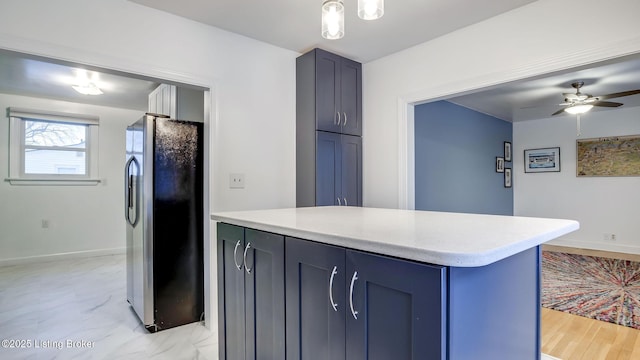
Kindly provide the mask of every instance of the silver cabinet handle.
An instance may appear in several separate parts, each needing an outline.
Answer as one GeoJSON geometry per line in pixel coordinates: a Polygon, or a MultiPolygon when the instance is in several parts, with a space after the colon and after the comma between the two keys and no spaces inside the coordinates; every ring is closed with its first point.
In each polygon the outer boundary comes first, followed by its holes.
{"type": "Polygon", "coordinates": [[[340,112],[336,112],[337,114],[337,122],[334,124],[339,125],[340,125],[341,121],[341,119],[340,112]]]}
{"type": "Polygon", "coordinates": [[[242,271],[242,263],[240,264],[238,264],[236,260],[237,256],[236,255],[238,247],[241,245],[241,241],[239,239],[235,246],[234,250],[234,254],[233,259],[234,257],[234,263],[238,270],[242,271]]]}
{"type": "Polygon", "coordinates": [[[243,259],[245,266],[245,272],[246,270],[247,274],[251,274],[252,268],[249,268],[246,258],[248,250],[252,247],[251,246],[250,241],[246,246],[244,252],[243,259]]]}
{"type": "Polygon", "coordinates": [[[343,112],[344,116],[344,122],[343,126],[346,126],[347,122],[347,116],[346,112],[343,112]]]}
{"type": "Polygon", "coordinates": [[[341,206],[342,205],[339,197],[337,198],[338,204],[338,206],[341,206]]]}
{"type": "Polygon", "coordinates": [[[338,310],[337,308],[338,304],[334,302],[332,293],[334,277],[337,273],[337,266],[334,266],[334,267],[331,274],[329,288],[329,294],[331,305],[336,313],[338,310]]]}
{"type": "Polygon", "coordinates": [[[353,317],[357,320],[358,311],[354,310],[353,301],[353,291],[354,285],[356,280],[358,280],[357,273],[357,271],[355,271],[352,278],[350,286],[350,309],[353,317]]]}
{"type": "Polygon", "coordinates": [[[343,199],[344,199],[344,205],[347,206],[348,206],[347,200],[345,196],[343,199]]]}

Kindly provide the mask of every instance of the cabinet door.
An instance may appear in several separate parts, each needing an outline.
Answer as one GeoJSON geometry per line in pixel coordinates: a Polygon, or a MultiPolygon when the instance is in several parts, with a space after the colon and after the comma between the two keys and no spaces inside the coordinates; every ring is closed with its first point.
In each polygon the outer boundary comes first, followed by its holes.
{"type": "Polygon", "coordinates": [[[362,206],[362,138],[357,136],[341,135],[341,192],[343,205],[354,206],[362,206]]]}
{"type": "Polygon", "coordinates": [[[349,250],[346,253],[348,301],[349,306],[346,325],[346,357],[350,360],[384,360],[388,359],[401,360],[446,359],[446,346],[445,342],[446,326],[445,278],[446,272],[444,267],[422,264],[349,250]]]}
{"type": "Polygon", "coordinates": [[[325,131],[336,132],[340,132],[342,123],[338,118],[338,111],[340,111],[340,88],[341,90],[340,75],[341,57],[322,50],[316,49],[316,90],[316,129],[325,131]]]}
{"type": "Polygon", "coordinates": [[[341,198],[342,190],[342,174],[341,135],[327,132],[316,131],[316,167],[315,171],[316,175],[316,206],[324,206],[339,205],[337,199],[341,198]]]}
{"type": "Polygon", "coordinates": [[[246,322],[246,359],[285,359],[285,309],[284,236],[250,229],[245,229],[246,253],[244,266],[246,283],[246,300],[245,304],[246,322]]]}
{"type": "Polygon", "coordinates": [[[242,227],[219,223],[217,230],[218,290],[219,322],[219,359],[226,360],[245,359],[245,285],[243,259],[244,239],[244,231],[242,227]]]}
{"type": "Polygon", "coordinates": [[[342,113],[342,133],[347,134],[361,136],[362,132],[362,71],[361,64],[348,59],[342,59],[340,77],[340,110],[342,113]]]}
{"type": "Polygon", "coordinates": [[[345,360],[345,315],[347,310],[345,280],[345,249],[293,238],[286,238],[286,289],[287,313],[286,317],[287,347],[287,360],[345,360]]]}

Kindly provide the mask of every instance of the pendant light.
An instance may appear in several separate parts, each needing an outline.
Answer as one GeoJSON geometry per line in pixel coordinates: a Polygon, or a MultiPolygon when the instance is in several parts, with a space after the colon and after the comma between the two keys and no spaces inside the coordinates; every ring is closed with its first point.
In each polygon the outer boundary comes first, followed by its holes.
{"type": "Polygon", "coordinates": [[[342,0],[325,0],[322,5],[322,37],[330,40],[339,39],[344,36],[344,6],[342,0]]]}
{"type": "Polygon", "coordinates": [[[384,0],[358,0],[358,15],[361,19],[366,20],[373,20],[381,18],[384,14],[384,0]]]}

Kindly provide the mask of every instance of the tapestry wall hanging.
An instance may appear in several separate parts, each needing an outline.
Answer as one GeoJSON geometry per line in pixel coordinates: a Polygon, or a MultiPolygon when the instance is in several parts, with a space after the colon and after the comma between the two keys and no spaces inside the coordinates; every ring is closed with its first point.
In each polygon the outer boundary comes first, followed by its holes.
{"type": "Polygon", "coordinates": [[[640,135],[632,135],[630,136],[623,136],[583,139],[577,140],[577,147],[576,151],[577,157],[577,177],[600,176],[640,176],[640,135]]]}

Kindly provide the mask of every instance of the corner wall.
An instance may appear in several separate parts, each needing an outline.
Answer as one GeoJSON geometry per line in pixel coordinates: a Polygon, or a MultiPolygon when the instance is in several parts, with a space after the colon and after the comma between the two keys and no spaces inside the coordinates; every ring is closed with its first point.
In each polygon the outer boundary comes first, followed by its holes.
{"type": "Polygon", "coordinates": [[[640,0],[613,0],[607,3],[607,13],[602,13],[602,3],[595,0],[583,0],[578,7],[572,2],[550,0],[540,0],[422,44],[363,65],[363,180],[363,197],[365,206],[396,208],[406,206],[407,200],[403,189],[409,187],[406,168],[411,158],[405,153],[412,121],[410,104],[442,99],[458,94],[494,85],[596,62],[614,57],[640,52],[640,23],[636,17],[640,12],[640,0]],[[575,29],[567,20],[567,14],[588,26],[588,36],[571,37],[571,41],[562,41],[564,36],[575,29]]]}
{"type": "MultiPolygon", "coordinates": [[[[513,215],[513,188],[504,188],[504,173],[496,173],[496,157],[504,157],[504,141],[512,142],[512,124],[488,115],[445,101],[440,101],[415,106],[415,209],[420,210],[445,211],[503,215],[513,215]]],[[[505,167],[512,168],[512,162],[506,162],[505,167]]]]}
{"type": "MultiPolygon", "coordinates": [[[[640,254],[640,177],[576,177],[576,147],[577,133],[575,116],[562,115],[551,118],[518,122],[513,123],[514,135],[514,206],[516,215],[563,218],[579,220],[581,229],[549,243],[555,245],[568,246],[609,251],[640,254]],[[524,149],[552,147],[561,147],[561,171],[556,173],[524,173],[524,149]],[[604,234],[616,234],[616,241],[604,241],[604,234]]],[[[581,117],[581,134],[579,138],[592,138],[627,135],[640,135],[640,107],[623,108],[617,109],[608,109],[589,112],[581,117]]]]}
{"type": "MultiPolygon", "coordinates": [[[[4,180],[8,175],[8,166],[3,166],[0,170],[0,223],[0,264],[8,260],[41,256],[45,258],[62,254],[80,253],[86,256],[113,253],[124,253],[126,239],[123,212],[124,207],[123,164],[125,157],[125,128],[141,117],[144,112],[131,110],[4,94],[0,94],[0,109],[4,110],[8,107],[16,107],[96,115],[100,117],[99,134],[99,184],[95,186],[71,186],[11,185],[4,180]],[[49,228],[41,228],[41,220],[49,220],[49,228]]],[[[9,139],[9,120],[5,117],[0,119],[0,159],[8,159],[9,139]]]]}

